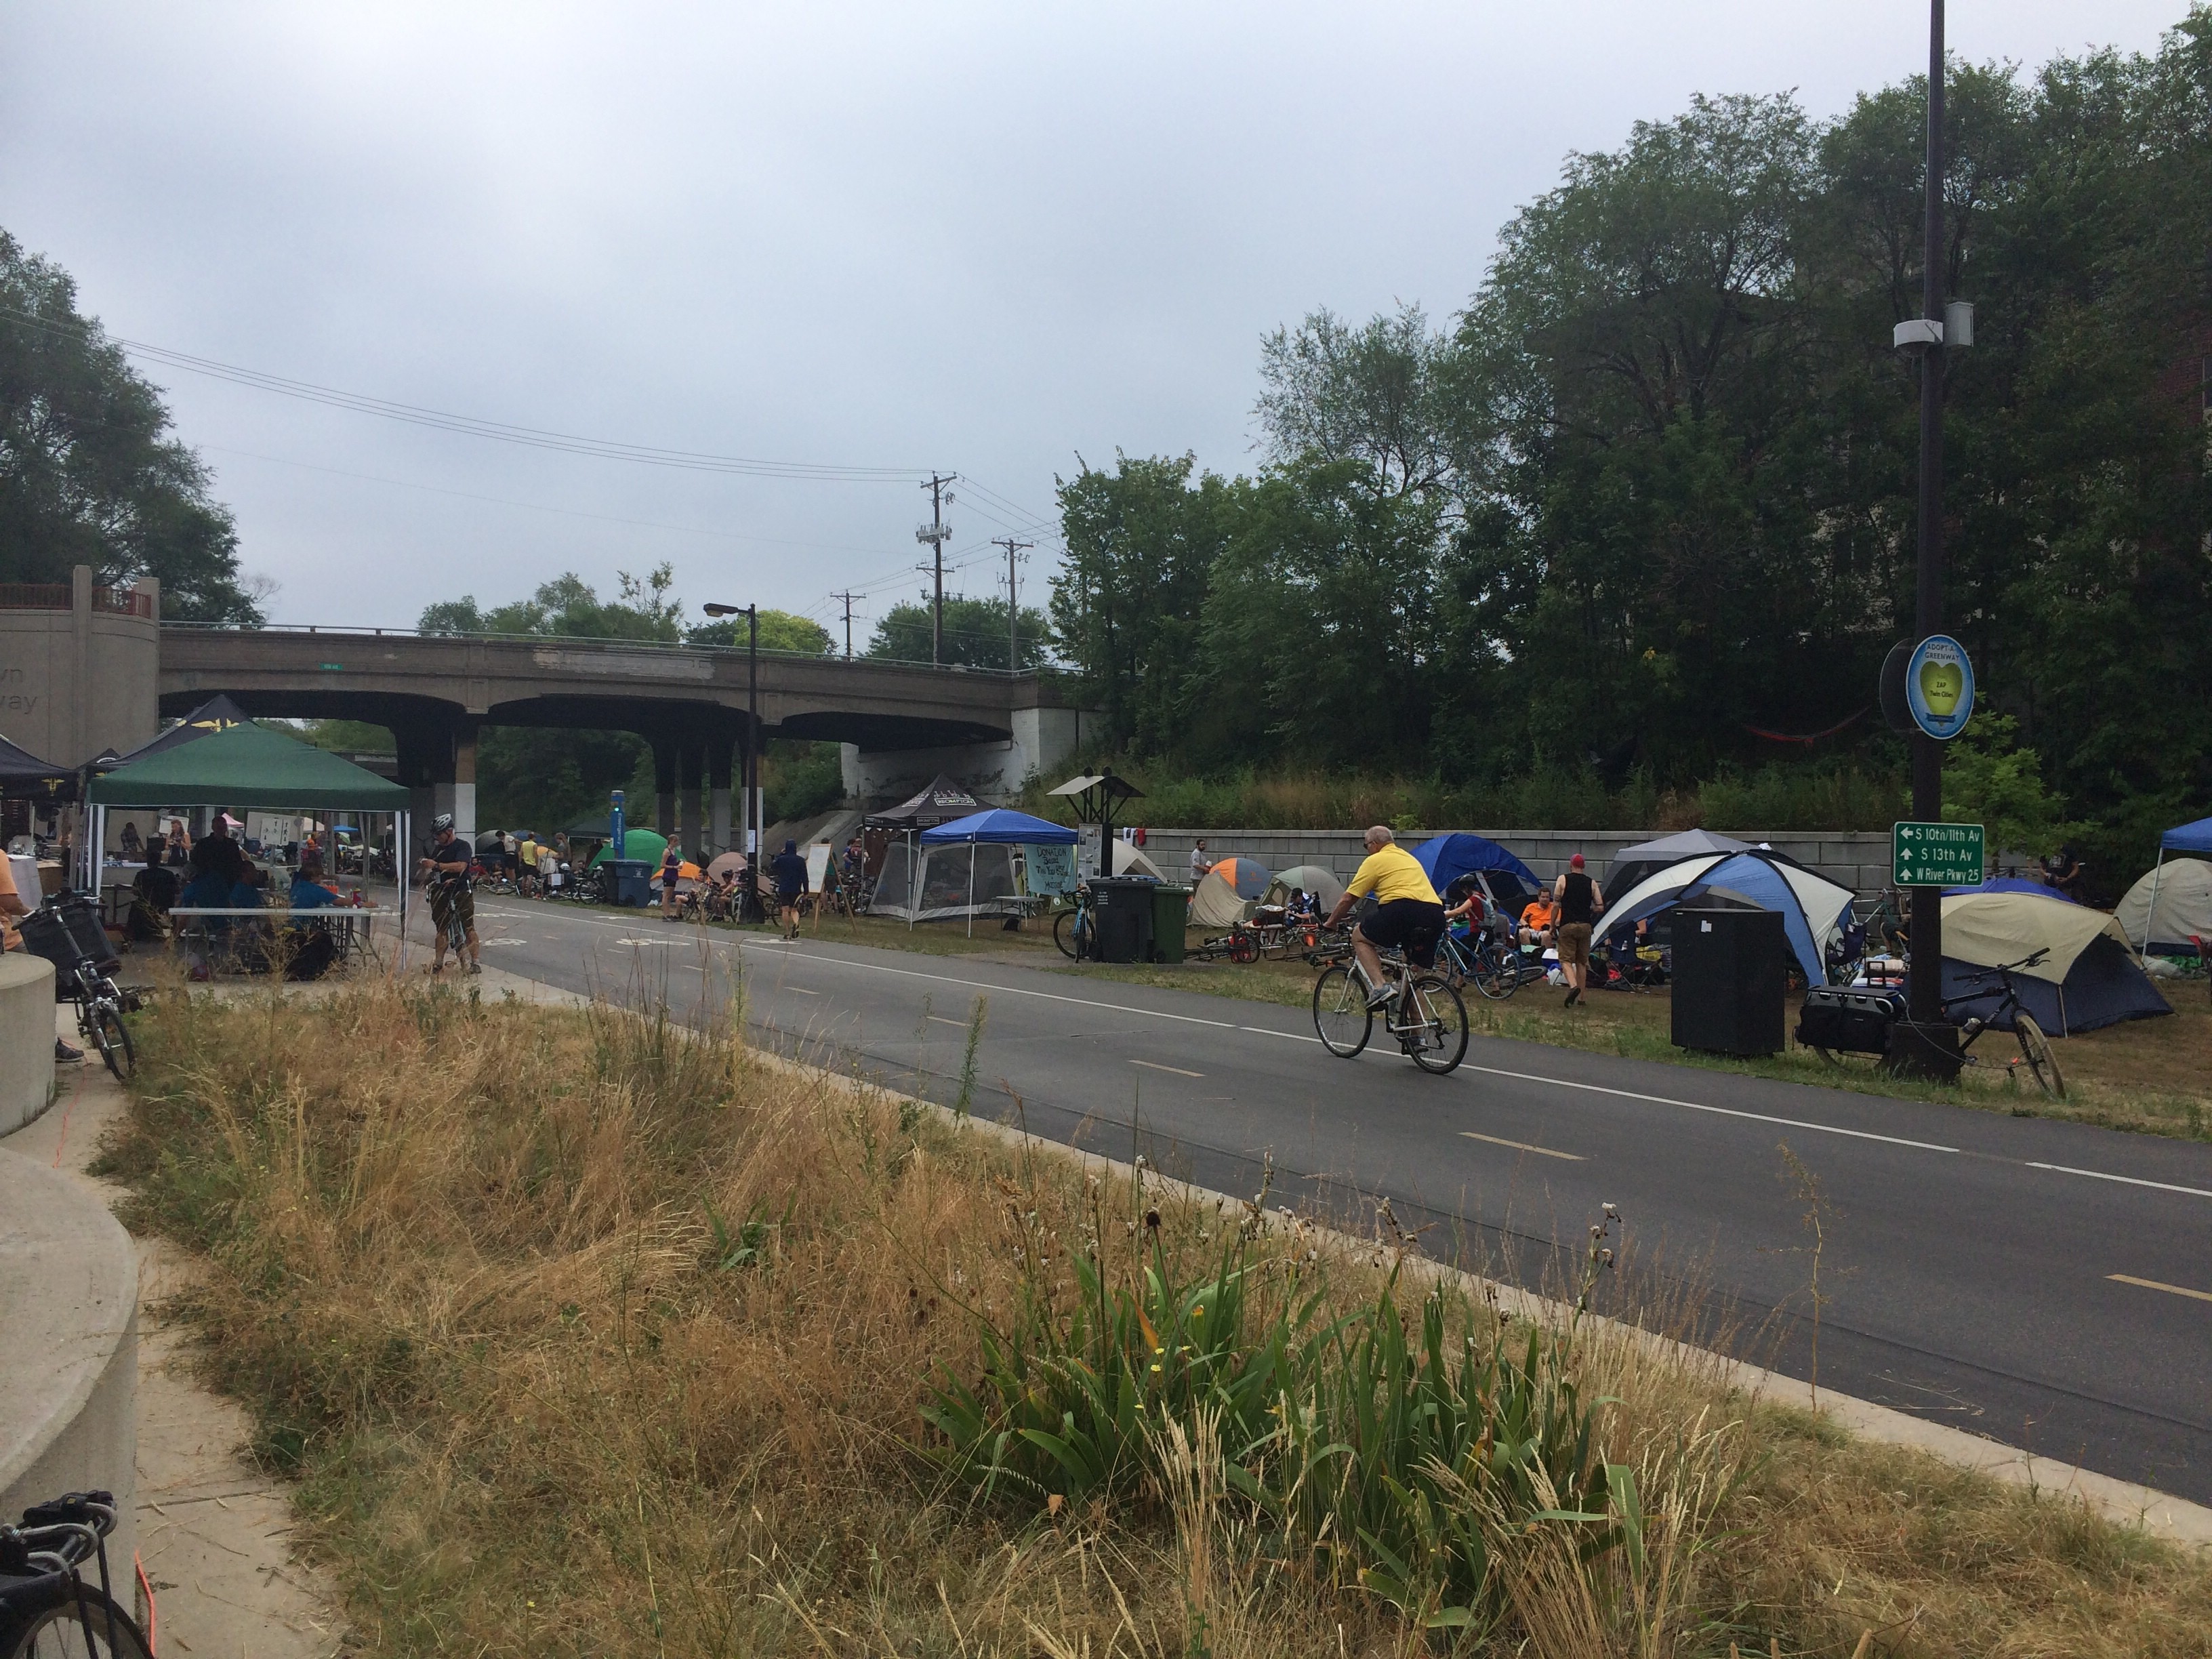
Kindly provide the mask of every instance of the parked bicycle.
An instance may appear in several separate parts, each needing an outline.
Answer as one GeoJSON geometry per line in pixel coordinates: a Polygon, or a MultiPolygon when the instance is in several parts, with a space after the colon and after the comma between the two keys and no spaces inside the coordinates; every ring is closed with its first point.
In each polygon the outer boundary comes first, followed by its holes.
{"type": "Polygon", "coordinates": [[[27,950],[54,963],[58,994],[75,1002],[78,1033],[96,1050],[118,1080],[128,1079],[135,1070],[135,1048],[123,1016],[137,1006],[137,993],[119,988],[108,971],[116,963],[94,906],[80,894],[55,894],[22,920],[21,928],[27,950]]]}
{"type": "Polygon", "coordinates": [[[1448,1074],[1462,1063],[1468,1044],[1468,1020],[1463,1001],[1443,974],[1384,958],[1385,987],[1374,987],[1358,961],[1325,968],[1316,981],[1312,1002],[1316,1030],[1325,1047],[1339,1058],[1350,1059],[1363,1052],[1371,1037],[1376,1012],[1382,1013],[1385,1029],[1418,1066],[1434,1074],[1448,1074]],[[1371,999],[1377,988],[1387,988],[1390,996],[1378,1007],[1371,999]]]}
{"type": "Polygon", "coordinates": [[[1094,903],[1087,884],[1078,884],[1071,904],[1055,914],[1052,932],[1056,945],[1064,955],[1079,962],[1094,958],[1097,949],[1097,926],[1094,903]]]}
{"type": "Polygon", "coordinates": [[[2008,1073],[2024,1066],[2042,1090],[2053,1097],[2063,1097],[2064,1084],[2054,1049],[2039,1024],[2021,1004],[2012,975],[2039,965],[2050,954],[2046,946],[2017,963],[1996,966],[1966,975],[1968,983],[1984,984],[1994,979],[1996,986],[1951,998],[1944,1004],[1945,1015],[1960,1026],[1962,1058],[1967,1066],[1991,1063],[1970,1052],[1974,1043],[1988,1030],[2009,1019],[2020,1051],[2018,1058],[2006,1057],[2002,1063],[2008,1073]],[[1957,1003],[1979,1001],[1996,997],[1996,1006],[1986,1014],[1971,1014],[1960,1019],[1954,1012],[1957,1003]]]}
{"type": "MultiPolygon", "coordinates": [[[[26,1510],[19,1526],[0,1527],[0,1659],[152,1659],[153,1645],[136,1619],[113,1597],[106,1541],[117,1522],[113,1495],[106,1491],[71,1492],[26,1510]],[[87,1583],[82,1568],[96,1559],[98,1584],[87,1583]]],[[[149,1628],[153,1625],[150,1593],[146,1601],[149,1628]]]]}

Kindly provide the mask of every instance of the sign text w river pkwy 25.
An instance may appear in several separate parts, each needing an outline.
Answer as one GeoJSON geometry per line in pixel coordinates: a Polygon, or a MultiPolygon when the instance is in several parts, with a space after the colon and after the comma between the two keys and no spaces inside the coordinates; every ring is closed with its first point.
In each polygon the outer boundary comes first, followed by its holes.
{"type": "Polygon", "coordinates": [[[1984,825],[1901,821],[1893,825],[1893,879],[1899,886],[1978,885],[1984,878],[1985,843],[1984,825]]]}

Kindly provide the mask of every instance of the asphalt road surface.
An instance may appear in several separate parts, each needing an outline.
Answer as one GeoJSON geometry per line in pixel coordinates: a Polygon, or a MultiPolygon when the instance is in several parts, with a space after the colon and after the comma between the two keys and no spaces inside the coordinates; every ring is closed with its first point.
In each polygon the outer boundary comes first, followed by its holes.
{"type": "Polygon", "coordinates": [[[781,1046],[949,1103],[976,1002],[986,1003],[973,1109],[1105,1153],[1145,1152],[1164,1170],[1237,1194],[1255,1190],[1263,1154],[1275,1159],[1277,1201],[1313,1204],[1356,1225],[1381,1196],[1436,1254],[1540,1288],[1558,1288],[1606,1202],[1625,1217],[1634,1281],[1607,1287],[1647,1310],[1673,1304],[1741,1352],[1802,1378],[1813,1369],[1813,1279],[1819,1268],[1818,1382],[1827,1387],[2203,1503],[2212,1490],[2212,1146],[1479,1037],[1454,1076],[1424,1075],[1392,1047],[1342,1062],[1320,1047],[1306,1011],[1113,982],[1066,971],[685,927],[645,914],[478,897],[487,963],[569,989],[660,995],[678,1012],[725,1002],[732,965],[744,961],[749,1018],[781,1046]]]}

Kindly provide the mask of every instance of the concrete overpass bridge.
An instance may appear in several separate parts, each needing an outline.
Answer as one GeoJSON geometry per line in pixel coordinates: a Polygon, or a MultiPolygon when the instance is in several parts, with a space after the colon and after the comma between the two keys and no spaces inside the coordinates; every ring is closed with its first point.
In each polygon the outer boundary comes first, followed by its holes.
{"type": "MultiPolygon", "coordinates": [[[[179,715],[220,692],[255,716],[351,719],[388,726],[397,741],[400,781],[416,790],[420,811],[453,811],[460,828],[474,830],[477,735],[487,725],[628,731],[647,740],[655,758],[657,828],[680,833],[687,848],[732,846],[733,755],[744,748],[750,690],[745,650],[541,636],[423,635],[409,630],[311,627],[239,629],[166,622],[160,626],[158,697],[163,716],[179,715]]],[[[761,737],[835,741],[843,745],[847,793],[865,798],[919,787],[940,769],[987,794],[1013,791],[1031,770],[1048,770],[1079,745],[1082,716],[1051,675],[761,652],[757,663],[761,737]]]]}

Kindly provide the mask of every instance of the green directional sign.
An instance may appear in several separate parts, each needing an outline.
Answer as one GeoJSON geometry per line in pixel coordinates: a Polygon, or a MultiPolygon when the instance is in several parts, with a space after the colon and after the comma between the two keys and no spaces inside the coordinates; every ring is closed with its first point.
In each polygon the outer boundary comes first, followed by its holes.
{"type": "Polygon", "coordinates": [[[1984,825],[1899,821],[1893,826],[1893,880],[1899,886],[1977,885],[1982,881],[1986,861],[1984,825]]]}

